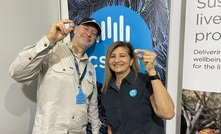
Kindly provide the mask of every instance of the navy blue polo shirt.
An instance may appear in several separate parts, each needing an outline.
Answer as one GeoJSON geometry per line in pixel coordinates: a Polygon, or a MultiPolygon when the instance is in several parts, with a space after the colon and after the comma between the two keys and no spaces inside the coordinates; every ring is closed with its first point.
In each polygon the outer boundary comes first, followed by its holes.
{"type": "Polygon", "coordinates": [[[164,121],[155,114],[151,105],[150,101],[150,97],[152,93],[152,88],[151,83],[148,77],[148,74],[136,73],[132,70],[124,80],[123,78],[121,86],[119,91],[115,83],[115,79],[113,79],[108,88],[106,93],[103,93],[101,99],[102,106],[104,107],[107,121],[112,127],[113,134],[164,134],[164,121]]]}

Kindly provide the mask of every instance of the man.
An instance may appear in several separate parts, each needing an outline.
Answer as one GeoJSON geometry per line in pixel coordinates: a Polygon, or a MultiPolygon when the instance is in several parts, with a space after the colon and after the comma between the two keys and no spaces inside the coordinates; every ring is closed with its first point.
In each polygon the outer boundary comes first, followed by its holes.
{"type": "Polygon", "coordinates": [[[65,24],[73,23],[73,21],[68,19],[53,23],[50,28],[48,33],[33,46],[29,46],[23,49],[12,64],[9,70],[11,76],[17,81],[25,84],[29,84],[38,77],[37,106],[33,134],[85,134],[87,123],[90,122],[92,126],[92,134],[98,134],[101,123],[98,117],[97,95],[96,76],[95,70],[91,62],[89,62],[87,54],[85,53],[86,49],[93,45],[96,39],[101,33],[101,29],[98,23],[92,18],[83,18],[77,26],[66,28],[65,24]],[[63,43],[59,42],[68,35],[72,31],[74,32],[74,36],[70,43],[63,43]]]}

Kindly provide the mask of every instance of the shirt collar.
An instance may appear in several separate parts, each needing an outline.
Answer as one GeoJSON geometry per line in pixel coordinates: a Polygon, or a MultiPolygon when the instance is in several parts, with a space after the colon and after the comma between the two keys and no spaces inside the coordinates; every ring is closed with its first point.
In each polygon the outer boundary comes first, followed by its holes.
{"type": "MultiPolygon", "coordinates": [[[[67,45],[71,51],[74,56],[78,58],[77,55],[73,50],[71,42],[70,42],[68,43],[67,44],[67,45]]],[[[85,52],[82,59],[80,60],[88,60],[89,59],[87,53],[85,52]]]]}
{"type": "MultiPolygon", "coordinates": [[[[133,84],[137,76],[135,72],[132,70],[131,70],[127,76],[122,80],[122,84],[126,82],[128,82],[131,86],[133,84]]],[[[115,83],[113,82],[115,82],[115,78],[113,78],[110,83],[111,83],[110,86],[114,88],[117,88],[115,83]]]]}
{"type": "Polygon", "coordinates": [[[132,85],[134,82],[137,76],[135,72],[132,70],[131,70],[128,75],[124,78],[126,81],[132,85]]]}

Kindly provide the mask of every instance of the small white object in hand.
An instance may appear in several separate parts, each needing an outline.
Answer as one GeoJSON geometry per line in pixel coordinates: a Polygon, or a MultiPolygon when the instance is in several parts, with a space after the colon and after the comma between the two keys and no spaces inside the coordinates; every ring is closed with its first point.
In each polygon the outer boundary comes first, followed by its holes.
{"type": "Polygon", "coordinates": [[[75,23],[71,22],[73,23],[69,23],[69,27],[75,28],[73,27],[75,27],[75,23]]]}
{"type": "Polygon", "coordinates": [[[139,53],[137,48],[136,50],[135,48],[134,53],[137,54],[139,53]]]}

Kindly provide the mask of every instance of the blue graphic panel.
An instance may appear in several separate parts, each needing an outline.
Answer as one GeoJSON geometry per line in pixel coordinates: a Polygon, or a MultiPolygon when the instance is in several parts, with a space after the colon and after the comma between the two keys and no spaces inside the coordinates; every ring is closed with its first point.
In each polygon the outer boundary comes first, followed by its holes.
{"type": "MultiPolygon", "coordinates": [[[[90,59],[96,70],[97,76],[97,81],[101,83],[103,83],[104,76],[105,58],[106,51],[109,45],[113,43],[115,41],[126,41],[131,43],[135,49],[147,49],[152,51],[152,41],[149,29],[147,25],[141,16],[132,10],[126,7],[122,6],[108,6],[96,11],[95,13],[90,16],[91,17],[96,19],[101,26],[102,28],[102,33],[100,37],[98,42],[93,46],[87,50],[90,59]]],[[[144,72],[144,66],[140,65],[141,72],[144,72]]]]}

